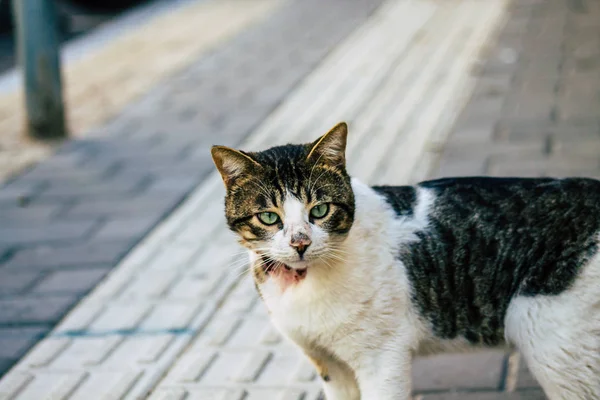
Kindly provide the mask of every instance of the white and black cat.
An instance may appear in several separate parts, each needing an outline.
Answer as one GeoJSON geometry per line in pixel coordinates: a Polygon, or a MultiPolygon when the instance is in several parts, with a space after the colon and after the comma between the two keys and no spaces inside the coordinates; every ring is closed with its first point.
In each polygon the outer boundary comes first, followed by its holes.
{"type": "Polygon", "coordinates": [[[411,361],[415,354],[512,344],[520,350],[549,399],[600,400],[600,255],[598,248],[600,228],[600,181],[588,179],[451,178],[398,187],[370,187],[348,176],[345,167],[347,126],[342,122],[312,144],[286,145],[252,153],[214,146],[211,153],[227,189],[225,203],[228,226],[239,235],[241,244],[248,249],[255,283],[276,327],[304,351],[321,375],[327,400],[392,400],[411,398],[411,361]]]}

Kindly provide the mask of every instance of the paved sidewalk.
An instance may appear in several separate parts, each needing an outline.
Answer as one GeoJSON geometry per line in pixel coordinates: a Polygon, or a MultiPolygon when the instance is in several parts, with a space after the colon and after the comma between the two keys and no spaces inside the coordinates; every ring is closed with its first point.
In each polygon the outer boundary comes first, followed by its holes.
{"type": "MultiPolygon", "coordinates": [[[[77,57],[64,50],[64,98],[69,130],[72,137],[90,137],[92,129],[118,115],[125,106],[136,100],[166,78],[197,61],[198,57],[216,47],[250,26],[265,19],[282,5],[283,1],[275,0],[253,0],[249,1],[231,0],[177,0],[167,8],[159,2],[153,6],[163,11],[139,20],[130,21],[128,26],[122,26],[119,34],[102,45],[94,44],[98,39],[90,36],[87,47],[80,45],[79,53],[85,53],[77,57]]],[[[10,87],[0,92],[0,181],[10,177],[44,158],[54,150],[54,146],[27,140],[22,131],[24,112],[22,90],[18,87],[10,87]]],[[[85,38],[81,38],[79,43],[85,43],[85,38]]]]}
{"type": "MultiPolygon", "coordinates": [[[[321,388],[312,369],[300,355],[272,329],[248,276],[240,276],[244,261],[239,248],[225,226],[222,210],[223,187],[219,177],[213,171],[176,212],[138,245],[68,316],[0,381],[0,397],[24,399],[156,398],[237,399],[318,399],[321,388]]],[[[475,83],[470,74],[473,63],[495,27],[503,21],[504,0],[452,0],[390,0],[340,44],[268,117],[254,109],[233,114],[246,119],[226,124],[229,130],[207,138],[191,150],[195,157],[182,171],[180,180],[201,160],[207,162],[209,143],[236,144],[241,137],[224,134],[242,129],[251,132],[241,147],[255,150],[277,143],[310,140],[340,120],[350,122],[349,172],[369,182],[404,183],[428,172],[431,160],[475,83]]],[[[505,389],[505,355],[496,351],[463,356],[445,356],[418,360],[415,366],[416,390],[433,399],[449,389],[467,390],[480,399],[505,389]]],[[[366,2],[327,1],[307,5],[304,12],[317,12],[284,20],[288,27],[308,19],[322,30],[319,35],[333,35],[332,23],[354,6],[367,16],[366,2]]],[[[182,130],[181,120],[153,121],[136,129],[130,137],[158,136],[156,126],[169,131],[168,143],[183,144],[202,121],[196,119],[182,130]]],[[[153,112],[165,116],[149,104],[168,105],[151,96],[127,112],[113,124],[121,129],[133,120],[140,125],[153,112]]],[[[206,82],[190,80],[185,74],[176,87],[195,98],[206,82]]],[[[255,95],[282,98],[270,91],[262,82],[255,95]]],[[[115,221],[114,234],[127,229],[132,221],[115,221]]],[[[183,110],[205,112],[205,108],[187,103],[183,110]]],[[[179,171],[170,167],[162,177],[166,178],[179,171]]],[[[288,69],[299,64],[286,56],[288,69]]],[[[224,83],[241,74],[236,68],[224,83]]],[[[124,212],[136,212],[136,203],[124,212]]],[[[288,7],[299,7],[301,3],[291,2],[288,7]]],[[[315,37],[308,36],[314,49],[315,37]]],[[[264,74],[273,79],[273,70],[264,74]]],[[[168,100],[182,101],[176,95],[168,100]]],[[[153,168],[147,160],[143,166],[153,168]]]]}
{"type": "MultiPolygon", "coordinates": [[[[105,125],[63,145],[52,157],[19,175],[0,188],[0,375],[13,365],[27,350],[52,329],[61,318],[115,266],[130,249],[179,204],[214,169],[207,147],[216,141],[233,146],[243,140],[338,43],[367,19],[380,2],[376,0],[302,0],[272,2],[264,0],[219,0],[209,1],[186,0],[183,20],[173,20],[174,15],[183,16],[180,7],[147,25],[141,24],[138,29],[148,29],[160,21],[180,24],[166,40],[169,51],[160,58],[170,59],[159,64],[173,74],[158,82],[145,82],[148,92],[124,108],[105,125]],[[172,43],[178,32],[201,33],[203,28],[210,28],[226,15],[225,11],[231,12],[231,19],[193,45],[172,43]],[[222,38],[236,29],[242,29],[209,51],[198,52],[208,38],[222,38]],[[252,24],[248,20],[259,8],[266,12],[252,24]],[[196,26],[210,16],[213,22],[196,26]],[[189,65],[183,68],[181,58],[190,61],[189,65]],[[236,18],[245,28],[234,24],[236,18]],[[309,27],[302,21],[312,21],[309,27]]],[[[136,53],[130,54],[133,43],[155,42],[156,33],[150,28],[149,38],[133,28],[105,47],[101,54],[93,51],[99,76],[114,76],[114,56],[120,50],[121,60],[130,67],[136,65],[136,53]]],[[[81,86],[94,86],[94,80],[88,76],[81,86]]],[[[132,93],[124,86],[117,91],[126,97],[132,93]]],[[[89,63],[83,56],[74,66],[89,63]]],[[[148,48],[139,54],[145,60],[149,53],[148,48]]],[[[151,63],[143,68],[146,73],[155,66],[151,63]]],[[[120,82],[129,83],[126,75],[120,82]]]]}

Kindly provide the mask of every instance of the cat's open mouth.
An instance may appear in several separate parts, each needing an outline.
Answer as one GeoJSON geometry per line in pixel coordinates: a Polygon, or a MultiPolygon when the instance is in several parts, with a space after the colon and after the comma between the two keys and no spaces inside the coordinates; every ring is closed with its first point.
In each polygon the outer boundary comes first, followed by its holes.
{"type": "Polygon", "coordinates": [[[277,261],[272,260],[268,260],[263,257],[263,262],[262,267],[264,272],[268,275],[277,278],[298,282],[306,277],[307,273],[307,268],[293,268],[287,265],[277,261]]]}

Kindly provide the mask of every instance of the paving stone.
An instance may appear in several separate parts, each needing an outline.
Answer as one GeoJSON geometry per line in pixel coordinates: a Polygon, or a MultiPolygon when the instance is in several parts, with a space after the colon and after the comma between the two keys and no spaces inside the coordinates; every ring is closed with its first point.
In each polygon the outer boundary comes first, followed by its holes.
{"type": "Polygon", "coordinates": [[[77,297],[70,295],[54,295],[42,297],[18,296],[8,299],[0,299],[0,325],[17,326],[20,324],[29,324],[33,323],[40,324],[54,324],[70,309],[77,297]]]}
{"type": "Polygon", "coordinates": [[[481,143],[485,143],[489,142],[494,138],[496,127],[494,122],[486,121],[470,121],[468,122],[463,122],[456,125],[453,137],[456,139],[456,142],[481,143]]]}
{"type": "Polygon", "coordinates": [[[96,182],[92,182],[83,185],[79,183],[73,184],[68,184],[64,183],[51,185],[40,193],[40,196],[47,197],[79,197],[88,196],[97,198],[100,195],[112,195],[131,194],[142,188],[145,180],[138,181],[133,179],[127,179],[127,182],[118,182],[105,181],[100,183],[96,182]]]}
{"type": "Polygon", "coordinates": [[[108,272],[112,266],[108,265],[103,268],[94,267],[77,270],[51,272],[33,287],[31,293],[37,295],[58,293],[61,294],[85,294],[97,284],[108,272]]]}
{"type": "Polygon", "coordinates": [[[125,200],[121,199],[106,199],[82,200],[76,201],[69,207],[67,207],[61,215],[66,218],[95,217],[103,216],[107,217],[120,218],[124,216],[135,217],[142,217],[160,215],[165,211],[169,210],[179,203],[183,196],[182,191],[191,189],[192,185],[185,181],[181,184],[177,183],[179,180],[168,180],[161,183],[156,186],[152,185],[144,192],[125,200]],[[183,184],[188,183],[187,189],[183,184]],[[164,190],[170,187],[173,190],[164,190]]]}
{"type": "Polygon", "coordinates": [[[33,344],[43,337],[50,330],[46,327],[24,327],[22,328],[0,328],[0,359],[11,359],[15,360],[20,358],[31,346],[33,344]]]}
{"type": "Polygon", "coordinates": [[[88,141],[86,145],[90,151],[94,153],[95,158],[106,164],[107,163],[111,164],[115,161],[129,161],[127,160],[139,161],[146,158],[146,160],[150,157],[157,160],[170,160],[176,162],[180,161],[188,149],[189,144],[195,143],[194,138],[188,137],[186,143],[174,141],[154,142],[139,143],[139,142],[130,143],[124,142],[118,138],[106,138],[94,141],[88,141]]]}
{"type": "Polygon", "coordinates": [[[517,389],[528,388],[526,389],[533,388],[539,388],[539,385],[537,381],[533,376],[529,370],[523,357],[521,356],[520,358],[518,375],[517,378],[517,389]]]}
{"type": "Polygon", "coordinates": [[[473,99],[482,97],[483,98],[492,98],[502,96],[507,94],[511,88],[512,82],[511,77],[503,76],[482,76],[478,81],[476,88],[474,90],[472,97],[473,99]]]}
{"type": "Polygon", "coordinates": [[[471,107],[464,113],[461,115],[461,119],[469,121],[477,121],[482,120],[486,121],[493,120],[499,115],[503,108],[504,104],[504,98],[488,98],[486,99],[480,99],[471,107]]]}
{"type": "Polygon", "coordinates": [[[88,267],[98,265],[113,265],[119,261],[122,257],[131,248],[132,242],[120,240],[118,241],[94,241],[90,243],[58,245],[54,246],[42,245],[19,250],[7,261],[5,265],[7,269],[30,270],[54,270],[64,268],[77,268],[88,267]]]}
{"type": "Polygon", "coordinates": [[[531,100],[525,100],[513,102],[509,104],[505,107],[502,119],[512,121],[527,121],[531,120],[535,121],[544,120],[549,120],[552,118],[555,111],[555,103],[554,99],[542,101],[533,99],[531,100]]]}
{"type": "Polygon", "coordinates": [[[552,146],[551,150],[553,154],[570,157],[580,155],[584,157],[589,157],[595,155],[600,154],[600,138],[596,137],[591,139],[583,137],[577,140],[572,138],[568,139],[560,138],[555,138],[552,142],[552,146]]]}
{"type": "MultiPolygon", "coordinates": [[[[55,399],[63,399],[70,395],[86,378],[86,374],[82,373],[75,373],[63,372],[61,373],[41,373],[34,376],[24,375],[21,382],[15,383],[14,388],[18,391],[18,396],[27,399],[40,399],[44,398],[55,399]]],[[[0,393],[8,398],[14,397],[17,393],[0,393]]]]}
{"type": "Polygon", "coordinates": [[[66,179],[75,178],[92,180],[101,179],[107,177],[116,166],[113,164],[91,167],[65,168],[58,170],[50,165],[46,165],[46,161],[42,163],[18,176],[18,180],[39,182],[40,180],[53,179],[51,180],[57,179],[57,176],[66,179]]]}
{"type": "Polygon", "coordinates": [[[490,157],[488,173],[495,175],[514,174],[524,173],[531,174],[537,173],[539,176],[570,175],[574,175],[588,173],[599,172],[600,163],[597,157],[591,156],[584,157],[582,156],[537,156],[532,155],[526,158],[505,154],[503,155],[490,157]]]}
{"type": "Polygon", "coordinates": [[[184,244],[184,245],[178,243],[172,242],[170,246],[170,252],[159,252],[146,263],[149,270],[178,269],[183,269],[188,268],[189,265],[193,265],[193,257],[199,253],[199,248],[195,245],[184,244]]]}
{"type": "Polygon", "coordinates": [[[33,198],[43,189],[44,185],[37,182],[33,183],[25,182],[14,182],[3,186],[0,190],[0,201],[4,203],[13,202],[17,203],[21,202],[25,199],[33,198]]]}
{"type": "Polygon", "coordinates": [[[479,157],[477,158],[471,158],[467,160],[455,160],[457,159],[442,160],[431,174],[430,178],[434,179],[443,177],[456,176],[485,175],[488,171],[488,161],[486,157],[479,157]]]}
{"type": "Polygon", "coordinates": [[[0,246],[0,262],[3,262],[10,257],[11,252],[12,254],[13,249],[9,246],[0,246]]]}
{"type": "Polygon", "coordinates": [[[96,366],[102,364],[106,357],[117,349],[123,341],[122,338],[113,335],[104,337],[83,337],[72,340],[68,348],[66,348],[55,357],[49,364],[53,369],[59,370],[68,370],[81,369],[87,366],[96,366]]]}
{"type": "Polygon", "coordinates": [[[147,272],[142,279],[138,279],[127,287],[121,294],[124,298],[133,298],[137,299],[142,298],[161,298],[170,286],[174,284],[175,279],[180,272],[175,269],[166,268],[159,271],[147,272]]]}
{"type": "Polygon", "coordinates": [[[530,157],[538,158],[545,155],[546,143],[542,140],[522,143],[475,143],[471,144],[458,141],[452,144],[448,144],[443,151],[442,158],[449,160],[467,160],[477,154],[477,159],[491,156],[501,156],[507,153],[512,158],[522,158],[526,159],[530,157]]]}
{"type": "Polygon", "coordinates": [[[96,372],[87,377],[83,383],[76,388],[68,398],[74,400],[85,400],[89,399],[89,394],[93,393],[100,398],[124,398],[135,383],[141,377],[142,371],[129,371],[125,373],[121,372],[102,372],[96,372]]]}
{"type": "Polygon", "coordinates": [[[600,140],[600,126],[592,124],[584,124],[580,125],[569,123],[560,123],[560,122],[548,124],[544,123],[509,124],[505,123],[498,123],[496,131],[495,140],[499,142],[504,141],[522,142],[531,141],[546,141],[551,138],[553,142],[559,141],[563,141],[567,142],[572,141],[578,142],[583,141],[590,142],[600,140]]]}
{"type": "Polygon", "coordinates": [[[166,177],[156,176],[154,180],[149,184],[145,193],[153,195],[161,195],[161,199],[166,194],[175,192],[178,193],[187,193],[198,184],[200,180],[197,176],[179,177],[166,177]]]}
{"type": "Polygon", "coordinates": [[[509,62],[502,60],[488,60],[484,65],[481,70],[481,74],[487,76],[494,76],[499,77],[510,78],[514,77],[518,67],[515,62],[509,62]]]}
{"type": "Polygon", "coordinates": [[[139,323],[147,317],[152,308],[152,305],[145,302],[137,302],[129,301],[123,304],[116,304],[106,308],[102,314],[95,319],[90,327],[90,331],[112,331],[120,329],[133,329],[137,327],[139,323]]]}
{"type": "Polygon", "coordinates": [[[15,364],[17,360],[8,358],[1,358],[0,356],[0,375],[3,375],[9,371],[11,367],[15,364]]]}
{"type": "Polygon", "coordinates": [[[40,274],[36,272],[19,272],[17,273],[11,270],[7,270],[6,268],[0,268],[0,298],[3,296],[19,294],[23,292],[41,278],[40,274]]]}
{"type": "Polygon", "coordinates": [[[152,216],[148,217],[144,217],[123,219],[109,221],[99,229],[94,236],[95,240],[117,240],[121,239],[126,240],[140,237],[151,229],[157,222],[156,216],[152,216]]]}
{"type": "Polygon", "coordinates": [[[505,353],[498,351],[487,351],[471,354],[447,354],[429,357],[416,358],[413,366],[414,390],[418,392],[424,391],[473,388],[496,390],[500,387],[504,367],[505,353]]]}
{"type": "Polygon", "coordinates": [[[8,222],[16,223],[17,221],[25,226],[28,222],[42,221],[46,221],[57,215],[63,207],[62,205],[54,204],[38,204],[22,207],[15,205],[11,207],[7,206],[0,207],[0,224],[8,222]]]}
{"type": "Polygon", "coordinates": [[[19,245],[26,245],[44,242],[48,243],[64,241],[76,241],[86,237],[98,226],[98,222],[93,220],[81,220],[83,221],[63,222],[59,222],[53,221],[37,227],[19,226],[12,226],[10,227],[0,226],[0,244],[19,245]]]}

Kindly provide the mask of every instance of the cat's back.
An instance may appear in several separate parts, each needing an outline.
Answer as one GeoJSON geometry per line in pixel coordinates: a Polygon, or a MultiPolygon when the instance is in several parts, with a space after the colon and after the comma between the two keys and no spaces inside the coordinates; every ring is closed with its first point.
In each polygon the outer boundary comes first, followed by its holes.
{"type": "Polygon", "coordinates": [[[419,206],[419,192],[428,192],[427,227],[416,233],[419,240],[402,245],[399,257],[406,267],[414,291],[413,297],[422,314],[431,322],[439,336],[449,338],[461,336],[475,343],[495,344],[502,341],[504,316],[511,299],[516,295],[534,296],[559,294],[572,286],[582,267],[597,251],[597,241],[600,228],[600,181],[582,178],[553,179],[549,178],[510,178],[468,177],[464,178],[447,178],[422,182],[414,187],[375,187],[376,191],[383,195],[398,215],[411,215],[419,206]]]}
{"type": "Polygon", "coordinates": [[[502,244],[501,239],[508,240],[516,237],[559,242],[564,247],[569,247],[594,238],[600,228],[600,181],[587,178],[512,178],[466,177],[464,178],[447,178],[422,182],[417,186],[433,193],[434,200],[429,211],[431,226],[434,232],[477,237],[490,244],[502,244]]]}

